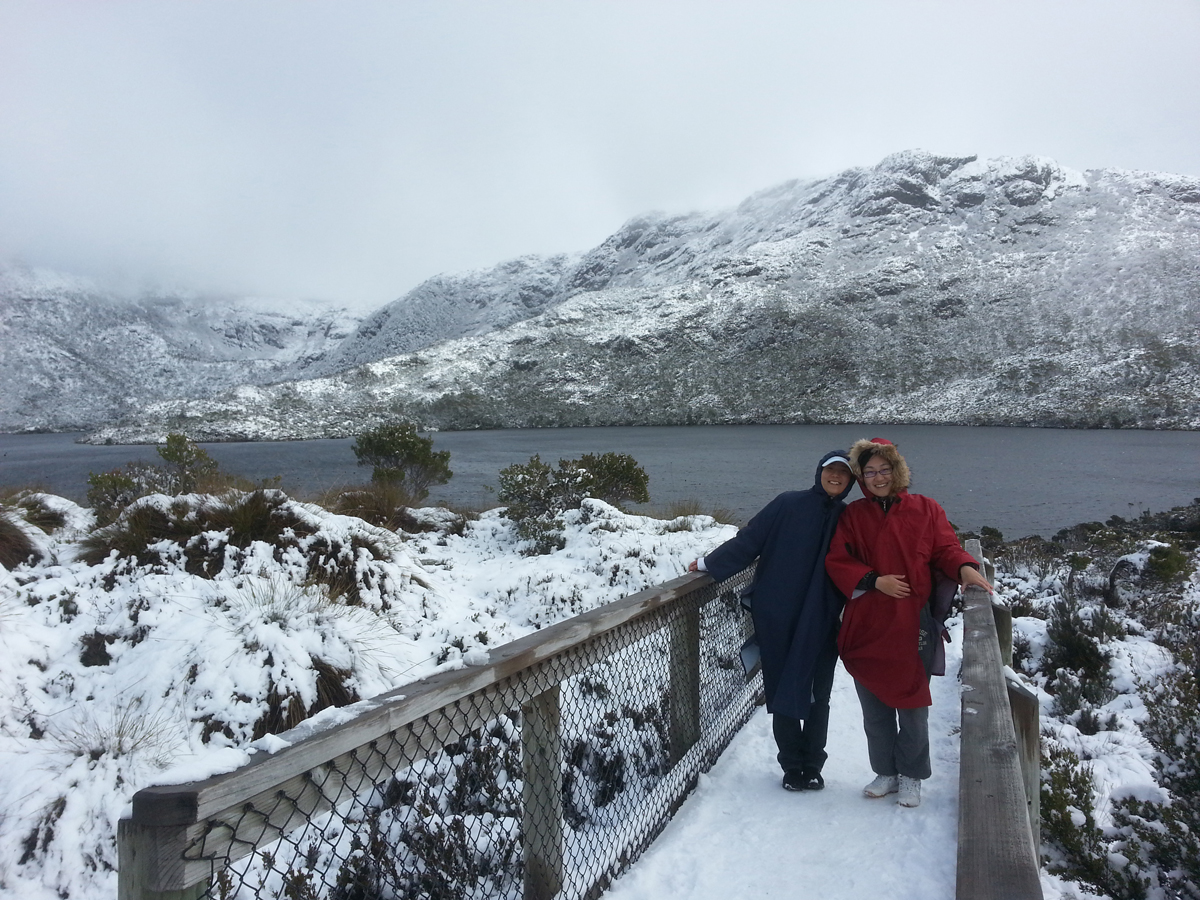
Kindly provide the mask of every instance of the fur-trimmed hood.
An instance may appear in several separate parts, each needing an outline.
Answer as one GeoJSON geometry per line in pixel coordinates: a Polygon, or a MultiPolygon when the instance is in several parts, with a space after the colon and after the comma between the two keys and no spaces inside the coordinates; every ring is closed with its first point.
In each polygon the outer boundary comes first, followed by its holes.
{"type": "Polygon", "coordinates": [[[907,489],[911,482],[911,474],[906,462],[892,442],[882,438],[857,440],[848,451],[852,470],[866,497],[872,496],[863,483],[862,476],[862,464],[872,456],[878,454],[888,461],[893,470],[892,491],[893,496],[907,489]]]}

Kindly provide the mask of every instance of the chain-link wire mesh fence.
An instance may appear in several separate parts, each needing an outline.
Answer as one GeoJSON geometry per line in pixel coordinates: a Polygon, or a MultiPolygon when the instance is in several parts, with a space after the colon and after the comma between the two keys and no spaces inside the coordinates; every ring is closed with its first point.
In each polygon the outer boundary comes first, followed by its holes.
{"type": "Polygon", "coordinates": [[[594,898],[647,847],[752,712],[761,695],[761,678],[745,676],[738,651],[750,633],[749,618],[739,609],[739,594],[753,576],[751,569],[721,584],[690,575],[540,631],[496,651],[489,666],[434,676],[386,696],[359,718],[296,743],[266,761],[198,784],[138,792],[132,819],[121,822],[121,897],[142,900],[164,891],[185,891],[173,897],[434,900],[477,898],[594,898]]]}

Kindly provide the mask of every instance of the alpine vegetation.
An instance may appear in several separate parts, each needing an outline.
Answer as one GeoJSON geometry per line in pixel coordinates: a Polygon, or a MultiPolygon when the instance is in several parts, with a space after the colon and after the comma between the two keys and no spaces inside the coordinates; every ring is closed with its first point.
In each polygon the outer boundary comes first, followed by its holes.
{"type": "Polygon", "coordinates": [[[457,278],[440,277],[367,320],[337,351],[305,369],[323,377],[238,388],[156,404],[92,435],[92,441],[154,441],[168,431],[184,431],[199,440],[341,437],[400,418],[428,427],[463,428],[637,424],[860,422],[1176,428],[1200,428],[1200,357],[1195,338],[1200,322],[1200,181],[1180,176],[1110,170],[1071,171],[1038,156],[984,160],[913,152],[892,154],[877,165],[818,180],[789,182],[750,197],[735,209],[716,214],[648,215],[631,220],[601,245],[576,257],[528,258],[457,278]],[[431,310],[455,311],[453,333],[410,328],[431,310]]]}
{"type": "MultiPolygon", "coordinates": [[[[494,510],[469,518],[438,509],[407,509],[418,528],[384,528],[261,488],[136,496],[99,524],[94,512],[54,496],[22,491],[4,500],[0,540],[7,551],[0,569],[0,643],[5,661],[0,679],[0,792],[6,797],[0,831],[2,888],[18,896],[98,898],[116,895],[116,824],[137,789],[149,784],[197,780],[238,767],[280,746],[279,733],[316,716],[347,715],[338,709],[437,672],[486,662],[490,648],[681,573],[702,548],[727,538],[733,530],[697,515],[686,531],[579,496],[560,512],[559,549],[531,559],[513,521],[494,510]]],[[[462,816],[483,815],[502,831],[515,821],[510,813],[520,796],[519,725],[501,716],[495,727],[414,768],[409,781],[396,781],[368,839],[312,889],[336,895],[336,881],[362,887],[403,853],[425,860],[428,896],[461,896],[460,887],[484,876],[511,880],[515,857],[484,859],[454,837],[462,816]],[[404,841],[384,840],[396,825],[404,814],[404,841]]],[[[570,811],[575,823],[601,818],[623,792],[646,789],[659,775],[660,740],[649,711],[631,708],[617,724],[605,721],[572,739],[570,811]],[[614,726],[645,730],[646,758],[610,760],[620,778],[601,777],[614,726]]],[[[263,895],[313,896],[298,882],[263,895]]],[[[502,850],[520,840],[515,829],[495,845],[502,850]]]]}
{"type": "Polygon", "coordinates": [[[1014,667],[1034,681],[1042,702],[1042,830],[1044,861],[1049,871],[1114,899],[1200,896],[1200,850],[1195,839],[1200,827],[1200,645],[1197,638],[1200,621],[1200,499],[1191,506],[1127,521],[1119,516],[1062,530],[1050,542],[1036,537],[986,547],[996,558],[998,594],[1014,613],[1014,667]]]}

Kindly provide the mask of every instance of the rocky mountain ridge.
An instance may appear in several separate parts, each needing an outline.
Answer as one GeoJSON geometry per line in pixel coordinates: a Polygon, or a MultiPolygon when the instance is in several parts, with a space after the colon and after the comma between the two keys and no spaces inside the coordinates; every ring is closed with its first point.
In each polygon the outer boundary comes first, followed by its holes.
{"type": "Polygon", "coordinates": [[[824,179],[788,182],[750,197],[735,209],[715,214],[638,216],[593,250],[575,256],[527,257],[483,272],[432,280],[364,321],[357,331],[292,369],[321,376],[268,385],[246,384],[201,398],[158,402],[119,425],[98,431],[93,440],[146,441],[179,429],[198,439],[281,439],[355,434],[371,423],[402,417],[436,428],[767,422],[961,423],[1107,427],[1200,428],[1200,179],[1109,170],[1074,172],[1038,156],[987,161],[912,151],[824,179]]]}

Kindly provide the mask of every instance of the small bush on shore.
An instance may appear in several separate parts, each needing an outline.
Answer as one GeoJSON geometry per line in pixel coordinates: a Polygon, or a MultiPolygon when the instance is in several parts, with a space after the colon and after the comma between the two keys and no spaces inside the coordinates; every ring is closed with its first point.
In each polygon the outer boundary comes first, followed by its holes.
{"type": "Polygon", "coordinates": [[[393,423],[359,434],[352,447],[360,466],[369,465],[373,467],[372,481],[402,486],[409,502],[403,505],[411,505],[426,498],[432,485],[448,483],[453,474],[449,467],[450,451],[433,451],[433,439],[419,436],[415,425],[408,423],[393,423]]]}
{"type": "Polygon", "coordinates": [[[621,508],[622,503],[649,503],[648,476],[632,456],[610,452],[600,455],[587,454],[577,459],[563,459],[554,467],[542,462],[539,455],[532,456],[528,463],[512,465],[500,471],[498,498],[506,507],[504,515],[516,523],[518,536],[529,542],[528,555],[542,555],[563,547],[561,512],[579,508],[584,498],[595,498],[621,508]]]}

